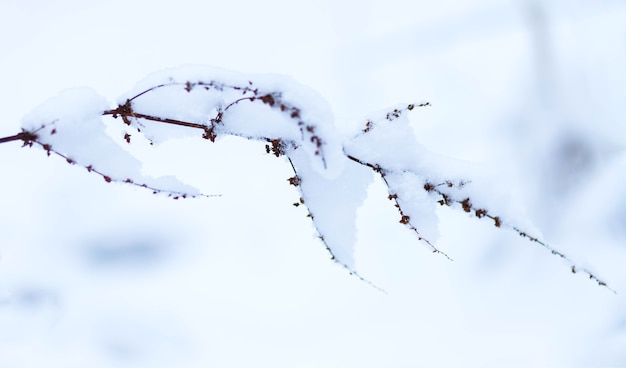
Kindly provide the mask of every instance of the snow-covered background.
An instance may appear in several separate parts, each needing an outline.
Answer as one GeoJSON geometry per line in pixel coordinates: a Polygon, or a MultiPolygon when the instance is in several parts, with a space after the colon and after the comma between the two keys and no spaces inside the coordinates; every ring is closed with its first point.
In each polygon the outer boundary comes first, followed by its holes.
{"type": "Polygon", "coordinates": [[[86,86],[113,102],[150,72],[186,64],[208,65],[246,73],[284,74],[317,91],[330,104],[339,131],[350,131],[370,113],[405,102],[428,100],[433,106],[414,110],[409,117],[418,141],[432,151],[494,173],[494,188],[485,187],[482,195],[493,194],[494,208],[515,197],[527,220],[545,240],[608,282],[617,295],[570,271],[561,260],[515,234],[448,208],[438,209],[438,247],[455,261],[430,252],[402,225],[379,177],[374,180],[358,213],[355,255],[359,273],[389,293],[381,293],[331,261],[303,208],[291,206],[300,196],[286,179],[294,175],[288,163],[265,153],[263,145],[229,136],[214,144],[196,138],[152,147],[133,145],[147,175],[173,175],[203,192],[222,196],[175,201],[135,187],[109,183],[37,148],[19,148],[19,143],[0,144],[0,367],[215,367],[608,366],[626,366],[626,193],[626,6],[620,1],[368,1],[242,1],[204,2],[29,0],[0,3],[0,94],[3,114],[0,137],[18,133],[24,116],[65,89],[86,86]]]}

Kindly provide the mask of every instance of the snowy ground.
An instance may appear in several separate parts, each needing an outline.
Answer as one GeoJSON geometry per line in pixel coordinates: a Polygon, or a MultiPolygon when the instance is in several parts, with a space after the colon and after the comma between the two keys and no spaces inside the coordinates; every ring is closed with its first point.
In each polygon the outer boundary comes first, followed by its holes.
{"type": "Polygon", "coordinates": [[[135,150],[148,175],[172,175],[214,197],[176,201],[130,186],[109,183],[37,148],[19,148],[19,143],[1,144],[0,247],[0,367],[215,367],[626,366],[626,274],[624,270],[626,230],[626,134],[625,117],[626,8],[618,1],[539,1],[421,2],[415,1],[207,2],[87,1],[65,0],[52,3],[33,0],[0,5],[0,63],[2,110],[1,138],[18,132],[25,114],[66,88],[88,86],[112,102],[152,71],[187,64],[202,64],[247,73],[284,74],[317,91],[331,106],[339,131],[349,131],[368,114],[401,103],[426,100],[433,106],[411,112],[410,120],[418,141],[429,149],[495,173],[499,183],[481,190],[486,197],[493,193],[493,207],[516,207],[543,239],[604,279],[617,295],[576,273],[558,258],[515,234],[455,210],[438,208],[438,246],[455,260],[432,253],[401,225],[381,179],[374,179],[357,219],[356,267],[361,275],[387,291],[380,292],[331,261],[303,207],[293,207],[300,194],[285,180],[294,174],[286,160],[266,154],[263,144],[227,136],[214,144],[190,138],[135,150]]]}

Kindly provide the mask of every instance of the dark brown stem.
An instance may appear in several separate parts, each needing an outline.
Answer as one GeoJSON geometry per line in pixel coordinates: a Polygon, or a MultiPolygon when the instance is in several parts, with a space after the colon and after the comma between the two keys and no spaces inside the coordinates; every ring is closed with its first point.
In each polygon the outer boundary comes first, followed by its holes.
{"type": "Polygon", "coordinates": [[[103,112],[103,115],[112,115],[115,117],[118,115],[124,117],[130,117],[146,119],[147,120],[176,125],[194,128],[205,130],[209,128],[209,127],[203,124],[194,123],[177,120],[173,119],[165,118],[158,117],[140,113],[134,112],[127,112],[120,108],[116,108],[118,109],[108,110],[103,112]]]}
{"type": "Polygon", "coordinates": [[[37,139],[37,135],[33,133],[25,131],[12,136],[0,138],[0,144],[18,140],[22,140],[25,144],[27,144],[37,139]]]}

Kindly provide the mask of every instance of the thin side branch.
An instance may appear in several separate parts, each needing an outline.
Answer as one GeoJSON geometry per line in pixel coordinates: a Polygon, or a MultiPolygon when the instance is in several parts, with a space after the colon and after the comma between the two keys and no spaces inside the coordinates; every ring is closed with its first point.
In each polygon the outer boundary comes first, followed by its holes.
{"type": "MultiPolygon", "coordinates": [[[[357,277],[361,281],[366,283],[377,290],[387,294],[385,290],[376,285],[372,282],[360,275],[360,274],[344,263],[338,260],[332,250],[327,243],[323,235],[321,233],[318,237],[324,246],[334,262],[342,267],[348,271],[350,275],[357,277]]],[[[301,182],[301,178],[299,177],[294,165],[291,159],[287,157],[288,161],[292,168],[295,176],[288,179],[289,183],[294,186],[299,187],[301,182]]],[[[295,203],[296,206],[305,205],[307,212],[308,212],[307,217],[310,217],[312,221],[315,218],[306,205],[303,199],[301,197],[300,202],[295,203]]]]}
{"type": "MultiPolygon", "coordinates": [[[[220,197],[220,194],[212,195],[203,194],[191,195],[183,192],[160,189],[143,183],[138,183],[129,178],[122,180],[117,180],[91,166],[85,166],[88,172],[101,176],[107,183],[114,182],[123,183],[150,190],[155,194],[163,193],[174,200],[199,197],[220,197]]],[[[35,140],[33,142],[41,146],[46,151],[49,157],[53,153],[58,156],[64,158],[71,165],[77,164],[74,160],[63,154],[54,150],[47,144],[43,144],[35,140]]]]}
{"type": "MultiPolygon", "coordinates": [[[[426,183],[423,188],[428,192],[438,194],[442,199],[438,201],[439,204],[451,207],[453,204],[460,205],[465,212],[470,213],[474,212],[477,218],[487,218],[493,221],[495,226],[499,228],[505,227],[514,231],[519,235],[540,246],[551,252],[551,254],[559,257],[565,261],[570,267],[572,273],[576,273],[580,272],[587,275],[591,280],[595,281],[598,285],[606,288],[616,295],[616,291],[608,286],[605,281],[602,280],[590,271],[584,268],[579,267],[567,256],[546,243],[514,226],[504,223],[500,217],[488,213],[487,209],[481,208],[475,208],[471,202],[470,198],[466,198],[462,200],[456,199],[440,190],[441,185],[434,185],[430,183],[426,183]]],[[[453,187],[452,183],[448,182],[447,187],[453,187]]],[[[463,186],[466,183],[462,182],[463,186]]]]}
{"type": "MultiPolygon", "coordinates": [[[[395,206],[398,210],[401,216],[400,223],[409,227],[410,230],[414,232],[417,236],[419,241],[425,243],[428,247],[432,249],[433,253],[437,253],[442,255],[449,260],[453,261],[453,259],[444,252],[440,250],[436,247],[427,239],[422,236],[417,228],[412,224],[409,216],[405,214],[398,200],[398,196],[392,193],[390,193],[387,199],[394,200],[395,206]]],[[[371,164],[363,161],[351,155],[346,155],[349,159],[360,164],[368,167],[379,174],[389,189],[389,184],[386,178],[387,171],[378,165],[371,164]]]]}

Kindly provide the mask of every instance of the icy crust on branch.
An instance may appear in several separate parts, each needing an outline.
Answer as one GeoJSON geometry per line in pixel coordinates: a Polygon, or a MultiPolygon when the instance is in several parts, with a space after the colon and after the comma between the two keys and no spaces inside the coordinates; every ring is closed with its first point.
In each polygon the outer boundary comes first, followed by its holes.
{"type": "Polygon", "coordinates": [[[121,96],[118,100],[120,107],[126,106],[130,112],[124,122],[138,129],[156,144],[180,135],[199,134],[192,129],[181,129],[174,124],[162,124],[146,121],[145,115],[194,124],[196,128],[204,130],[204,138],[214,141],[224,134],[239,136],[249,139],[280,143],[276,150],[285,149],[289,146],[300,147],[306,152],[313,167],[320,174],[327,177],[333,177],[340,174],[344,163],[342,150],[330,108],[326,101],[315,92],[285,76],[235,73],[219,69],[201,66],[187,66],[153,73],[140,82],[130,91],[121,96]]]}
{"type": "Polygon", "coordinates": [[[108,102],[93,90],[88,88],[76,88],[67,90],[45,102],[23,118],[22,123],[23,130],[34,134],[36,139],[32,140],[49,153],[54,153],[63,157],[70,163],[82,166],[101,175],[108,181],[125,182],[158,189],[164,192],[191,196],[199,194],[196,189],[180,182],[174,177],[162,177],[157,179],[141,175],[142,163],[124,150],[106,134],[102,114],[109,106],[108,102]]]}

